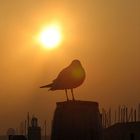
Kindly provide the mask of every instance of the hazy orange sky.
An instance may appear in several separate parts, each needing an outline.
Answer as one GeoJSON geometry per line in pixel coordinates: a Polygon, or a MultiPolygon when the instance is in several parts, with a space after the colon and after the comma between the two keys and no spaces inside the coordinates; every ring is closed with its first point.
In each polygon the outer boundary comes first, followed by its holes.
{"type": "Polygon", "coordinates": [[[101,107],[116,107],[120,104],[125,104],[131,106],[137,105],[140,101],[140,18],[140,0],[0,0],[0,83],[0,112],[0,134],[5,133],[8,127],[18,128],[21,121],[24,120],[28,111],[32,114],[36,114],[40,121],[41,126],[46,118],[48,127],[47,131],[50,132],[51,121],[55,107],[56,102],[65,100],[65,95],[63,91],[48,92],[47,89],[38,89],[42,85],[48,83],[56,77],[60,70],[70,64],[71,61],[76,58],[81,61],[86,71],[87,76],[83,85],[74,91],[76,99],[85,100],[98,101],[101,107]],[[53,22],[57,22],[62,26],[64,41],[57,49],[49,50],[43,48],[35,43],[33,39],[35,35],[39,33],[40,29],[44,26],[53,22]]]}

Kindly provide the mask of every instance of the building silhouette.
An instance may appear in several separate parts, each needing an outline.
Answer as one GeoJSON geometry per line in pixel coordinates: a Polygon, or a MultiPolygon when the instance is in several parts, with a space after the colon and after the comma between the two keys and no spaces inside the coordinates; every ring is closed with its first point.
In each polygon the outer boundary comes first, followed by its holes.
{"type": "Polygon", "coordinates": [[[23,135],[10,135],[9,138],[9,140],[27,140],[27,138],[23,135]]]}
{"type": "Polygon", "coordinates": [[[52,123],[52,130],[51,137],[46,135],[46,120],[42,128],[43,133],[44,131],[44,136],[41,136],[41,128],[38,124],[38,119],[33,116],[30,120],[29,114],[29,112],[27,116],[27,120],[25,120],[25,126],[21,125],[23,130],[24,134],[23,136],[22,133],[17,133],[20,131],[15,131],[15,129],[11,128],[9,128],[5,136],[0,136],[0,140],[55,140],[140,140],[140,106],[139,104],[138,109],[132,108],[130,108],[130,109],[125,106],[120,106],[118,107],[118,111],[113,111],[109,108],[108,110],[103,109],[101,114],[99,108],[99,106],[97,102],[85,101],[72,101],[68,101],[60,102],[56,103],[56,107],[52,123]]]}
{"type": "Polygon", "coordinates": [[[140,140],[140,122],[129,122],[125,123],[118,123],[111,126],[105,129],[104,130],[103,137],[104,139],[102,140],[140,140]]]}
{"type": "Polygon", "coordinates": [[[41,140],[41,127],[38,126],[38,119],[36,117],[32,117],[31,122],[31,126],[28,127],[28,140],[41,140]]]}
{"type": "Polygon", "coordinates": [[[16,134],[15,129],[13,128],[9,128],[7,131],[7,136],[14,135],[16,134]]]}

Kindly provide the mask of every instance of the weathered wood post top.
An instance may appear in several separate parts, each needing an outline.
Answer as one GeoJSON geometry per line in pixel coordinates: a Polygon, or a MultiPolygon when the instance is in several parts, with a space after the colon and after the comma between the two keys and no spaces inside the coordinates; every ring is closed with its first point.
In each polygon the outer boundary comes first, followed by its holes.
{"type": "Polygon", "coordinates": [[[71,101],[57,102],[56,104],[56,108],[54,114],[53,122],[52,127],[52,131],[51,140],[100,140],[101,138],[102,125],[101,122],[101,116],[99,110],[99,106],[97,102],[87,101],[82,101],[76,100],[78,101],[71,101]]]}

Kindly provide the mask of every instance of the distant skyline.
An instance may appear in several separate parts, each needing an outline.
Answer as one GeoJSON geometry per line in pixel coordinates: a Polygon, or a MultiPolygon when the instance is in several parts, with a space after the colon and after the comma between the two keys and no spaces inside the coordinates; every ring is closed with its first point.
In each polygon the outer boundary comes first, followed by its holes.
{"type": "Polygon", "coordinates": [[[59,1],[51,0],[11,0],[0,0],[0,28],[1,32],[0,37],[0,92],[1,96],[0,101],[0,125],[0,134],[4,134],[9,127],[19,127],[20,122],[25,119],[27,112],[34,114],[39,118],[39,123],[43,124],[45,119],[47,122],[47,132],[50,133],[51,123],[56,102],[65,100],[65,95],[64,91],[60,91],[50,92],[44,89],[38,88],[42,85],[50,83],[64,67],[68,66],[73,59],[79,59],[86,71],[86,79],[83,85],[76,89],[74,91],[75,98],[79,100],[87,100],[99,102],[100,106],[106,108],[110,107],[115,108],[120,104],[125,104],[128,106],[136,106],[140,101],[140,38],[140,0],[98,0],[57,0],[59,1]],[[34,41],[34,37],[38,34],[42,27],[53,22],[57,22],[62,27],[64,39],[61,45],[57,48],[53,50],[48,50],[37,45],[34,41]]]}

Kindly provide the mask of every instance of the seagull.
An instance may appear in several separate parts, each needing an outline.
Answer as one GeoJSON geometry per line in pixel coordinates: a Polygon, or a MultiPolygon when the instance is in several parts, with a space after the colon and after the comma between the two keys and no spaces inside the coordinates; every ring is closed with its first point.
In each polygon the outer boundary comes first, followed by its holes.
{"type": "Polygon", "coordinates": [[[67,92],[68,88],[69,89],[71,90],[72,98],[73,102],[75,100],[73,92],[73,89],[79,86],[84,82],[85,78],[85,71],[81,64],[82,63],[78,60],[77,59],[73,60],[69,66],[65,68],[58,74],[57,78],[52,81],[53,82],[47,85],[39,87],[42,88],[50,88],[48,89],[53,91],[56,90],[65,90],[65,94],[66,94],[67,101],[69,100],[67,92]]]}

